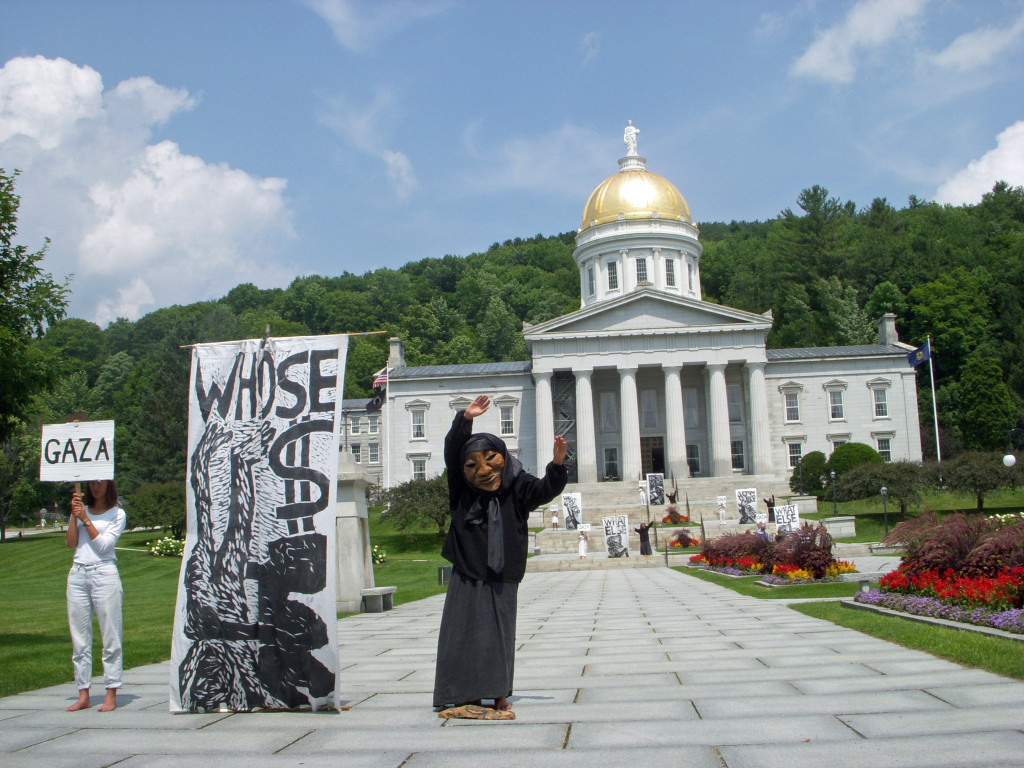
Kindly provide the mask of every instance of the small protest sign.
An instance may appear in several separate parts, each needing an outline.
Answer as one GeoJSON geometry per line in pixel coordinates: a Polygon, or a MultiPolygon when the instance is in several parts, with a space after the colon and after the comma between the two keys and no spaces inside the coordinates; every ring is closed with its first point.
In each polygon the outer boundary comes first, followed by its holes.
{"type": "Polygon", "coordinates": [[[664,479],[664,475],[660,473],[649,473],[646,477],[647,481],[649,505],[654,506],[665,505],[664,479]]]}
{"type": "Polygon", "coordinates": [[[629,546],[628,515],[618,515],[610,517],[606,517],[602,519],[605,537],[606,549],[609,558],[629,557],[629,546]]]}
{"type": "Polygon", "coordinates": [[[40,480],[51,482],[75,482],[110,479],[114,479],[114,439],[115,421],[74,422],[59,424],[43,425],[40,461],[40,480]]]}
{"type": "Polygon", "coordinates": [[[800,525],[798,509],[798,505],[777,505],[775,508],[775,514],[778,531],[787,533],[798,529],[800,525]]]}
{"type": "Polygon", "coordinates": [[[740,524],[753,524],[756,520],[757,498],[757,493],[756,488],[749,488],[747,489],[737,489],[735,492],[739,516],[739,520],[740,524]]]}

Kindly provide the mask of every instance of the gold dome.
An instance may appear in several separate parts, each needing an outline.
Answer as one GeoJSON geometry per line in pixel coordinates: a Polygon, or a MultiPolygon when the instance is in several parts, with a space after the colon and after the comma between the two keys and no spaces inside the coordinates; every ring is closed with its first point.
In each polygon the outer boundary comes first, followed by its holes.
{"type": "Polygon", "coordinates": [[[580,230],[624,218],[630,220],[658,218],[693,223],[687,203],[675,186],[663,177],[641,168],[628,168],[620,171],[600,184],[591,195],[584,210],[580,230]]]}

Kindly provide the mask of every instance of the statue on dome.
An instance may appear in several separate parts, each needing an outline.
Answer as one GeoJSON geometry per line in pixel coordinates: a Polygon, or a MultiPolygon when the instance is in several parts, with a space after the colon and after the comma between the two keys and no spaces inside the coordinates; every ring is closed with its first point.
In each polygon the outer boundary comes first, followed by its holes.
{"type": "Polygon", "coordinates": [[[637,135],[640,130],[633,125],[630,119],[624,133],[624,143],[627,148],[626,157],[638,156],[637,139],[637,135]]]}

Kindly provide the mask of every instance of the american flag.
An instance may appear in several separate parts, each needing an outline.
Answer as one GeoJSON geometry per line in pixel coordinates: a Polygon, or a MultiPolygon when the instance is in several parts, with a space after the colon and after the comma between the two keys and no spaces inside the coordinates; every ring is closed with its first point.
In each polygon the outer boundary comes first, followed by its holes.
{"type": "Polygon", "coordinates": [[[372,386],[375,389],[383,387],[386,387],[388,379],[388,371],[386,366],[374,375],[372,386]]]}

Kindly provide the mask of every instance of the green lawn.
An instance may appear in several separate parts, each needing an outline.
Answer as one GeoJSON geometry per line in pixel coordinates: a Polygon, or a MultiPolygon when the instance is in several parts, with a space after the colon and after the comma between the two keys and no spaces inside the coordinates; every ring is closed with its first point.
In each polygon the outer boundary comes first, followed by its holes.
{"type": "MultiPolygon", "coordinates": [[[[0,548],[0,578],[3,584],[3,622],[0,631],[0,696],[72,681],[71,646],[66,610],[66,580],[73,556],[61,532],[8,539],[0,548]]],[[[118,564],[125,594],[123,606],[124,656],[125,668],[169,659],[174,605],[181,559],[163,558],[121,549],[144,548],[145,542],[160,537],[156,531],[125,533],[119,541],[118,564]]],[[[100,633],[97,627],[94,632],[93,674],[102,673],[100,633]]]]}
{"type": "MultiPolygon", "coordinates": [[[[856,516],[856,536],[836,540],[844,543],[861,542],[876,542],[883,538],[885,517],[882,501],[878,498],[839,503],[837,507],[839,516],[856,516]]],[[[924,494],[922,503],[910,509],[910,515],[923,508],[928,508],[940,514],[949,514],[955,512],[976,513],[976,502],[972,495],[949,492],[929,491],[924,494]]],[[[1024,511],[1024,489],[1003,490],[987,494],[985,498],[985,512],[989,514],[1019,512],[1024,511]]],[[[818,501],[818,512],[814,514],[801,514],[801,519],[822,520],[833,516],[833,504],[829,495],[818,501]]],[[[888,505],[889,530],[904,519],[899,510],[899,505],[890,501],[888,505]]]]}

